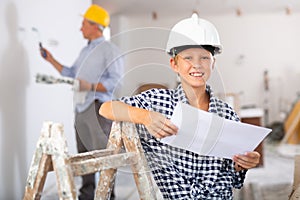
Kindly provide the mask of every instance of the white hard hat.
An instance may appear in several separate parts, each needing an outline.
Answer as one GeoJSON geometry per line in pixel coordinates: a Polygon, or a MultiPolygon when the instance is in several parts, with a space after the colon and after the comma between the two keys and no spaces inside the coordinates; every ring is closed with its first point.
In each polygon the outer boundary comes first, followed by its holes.
{"type": "Polygon", "coordinates": [[[170,32],[169,37],[167,44],[166,50],[170,55],[174,56],[186,47],[195,46],[210,46],[213,50],[212,54],[220,54],[222,50],[222,46],[220,43],[219,35],[214,25],[208,21],[200,18],[196,15],[194,15],[190,18],[184,19],[174,25],[170,32]]]}

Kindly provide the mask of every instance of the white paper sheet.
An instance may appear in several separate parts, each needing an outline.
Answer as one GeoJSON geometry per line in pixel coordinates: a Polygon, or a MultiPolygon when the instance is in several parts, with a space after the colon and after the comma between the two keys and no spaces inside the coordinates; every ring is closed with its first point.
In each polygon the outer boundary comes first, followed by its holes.
{"type": "Polygon", "coordinates": [[[234,155],[243,154],[246,152],[253,151],[258,145],[271,131],[271,129],[225,119],[218,116],[214,113],[210,113],[179,102],[176,107],[170,120],[179,128],[178,134],[173,136],[168,137],[161,139],[161,142],[180,148],[184,149],[203,155],[213,156],[232,159],[234,155]]]}

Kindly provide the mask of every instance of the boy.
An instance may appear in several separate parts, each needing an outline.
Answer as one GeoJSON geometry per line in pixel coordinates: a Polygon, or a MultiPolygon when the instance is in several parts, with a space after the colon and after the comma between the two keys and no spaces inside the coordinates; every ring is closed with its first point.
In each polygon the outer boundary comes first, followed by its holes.
{"type": "Polygon", "coordinates": [[[233,188],[241,188],[243,184],[247,169],[253,168],[259,163],[260,155],[258,152],[248,152],[243,155],[235,155],[232,159],[227,159],[201,155],[182,149],[177,148],[160,142],[159,139],[176,134],[178,129],[170,120],[177,102],[182,102],[203,110],[214,113],[227,119],[239,121],[239,117],[228,104],[216,98],[207,82],[214,67],[215,63],[215,59],[214,55],[221,53],[222,47],[220,43],[218,33],[214,26],[208,21],[196,17],[192,17],[178,22],[172,29],[170,33],[167,45],[167,52],[171,55],[170,62],[171,69],[180,76],[180,83],[176,89],[151,89],[131,97],[123,97],[118,101],[112,101],[104,103],[99,110],[100,114],[109,119],[117,121],[126,121],[136,123],[139,136],[149,165],[155,180],[165,200],[166,199],[233,199],[233,188]]]}

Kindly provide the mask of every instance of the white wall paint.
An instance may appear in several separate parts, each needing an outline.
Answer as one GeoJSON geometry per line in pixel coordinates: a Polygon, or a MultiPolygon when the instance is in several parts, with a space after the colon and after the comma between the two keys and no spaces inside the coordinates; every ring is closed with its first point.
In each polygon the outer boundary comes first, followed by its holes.
{"type": "Polygon", "coordinates": [[[168,63],[168,57],[165,52],[163,43],[166,39],[168,34],[167,30],[161,28],[147,27],[142,27],[144,28],[133,29],[126,31],[113,35],[112,40],[113,42],[117,43],[120,48],[125,59],[125,73],[123,79],[124,88],[123,87],[120,95],[132,95],[139,85],[146,83],[160,83],[166,85],[170,87],[174,87],[176,83],[176,76],[171,70],[168,63]]]}
{"type": "MultiPolygon", "coordinates": [[[[0,171],[1,175],[0,184],[0,199],[14,200],[21,199],[24,193],[25,183],[33,153],[39,136],[43,121],[49,120],[63,123],[65,127],[65,132],[68,142],[70,153],[76,153],[73,125],[73,105],[72,101],[73,97],[71,87],[66,85],[43,85],[35,83],[35,75],[38,73],[50,74],[55,76],[59,76],[57,72],[45,61],[39,55],[37,34],[31,30],[33,26],[38,29],[44,46],[49,49],[58,60],[67,65],[71,65],[82,47],[87,42],[83,40],[80,30],[81,22],[81,15],[92,1],[68,0],[61,1],[57,0],[42,0],[44,1],[32,0],[25,1],[17,0],[2,0],[0,4],[0,26],[1,30],[0,49],[0,128],[1,132],[0,141],[0,171]]],[[[51,182],[51,172],[44,188],[55,183],[53,178],[51,182]]]]}
{"type": "MultiPolygon", "coordinates": [[[[300,71],[298,59],[298,48],[300,44],[300,37],[299,39],[300,27],[297,25],[300,21],[300,14],[296,13],[288,16],[280,13],[278,14],[266,14],[246,15],[239,17],[234,15],[200,16],[211,21],[218,29],[224,49],[223,54],[217,56],[217,67],[213,76],[212,84],[217,92],[238,93],[240,97],[240,102],[241,106],[253,105],[259,107],[263,106],[263,74],[264,70],[269,70],[270,88],[270,122],[277,120],[283,120],[280,116],[280,108],[288,112],[292,103],[296,99],[296,94],[299,90],[299,79],[300,71]]],[[[160,19],[152,20],[150,16],[127,17],[125,16],[114,16],[123,22],[119,30],[114,32],[128,31],[126,33],[133,31],[131,37],[127,37],[126,42],[118,43],[123,49],[131,49],[135,44],[141,48],[145,46],[141,41],[143,41],[147,46],[149,42],[164,48],[166,41],[167,31],[160,30],[156,27],[166,28],[169,29],[179,20],[190,16],[178,16],[160,19]],[[157,34],[147,34],[147,31],[137,34],[136,28],[142,29],[144,27],[155,27],[157,34]]],[[[156,55],[146,52],[140,54],[124,56],[127,58],[126,67],[127,74],[138,65],[142,63],[146,64],[152,61],[168,66],[168,58],[162,50],[156,55]]],[[[172,82],[172,76],[165,77],[165,73],[154,70],[144,73],[140,73],[138,78],[127,78],[126,81],[130,88],[135,88],[146,79],[161,82],[172,82]]],[[[128,95],[131,92],[125,87],[122,94],[128,95]]]]}
{"type": "Polygon", "coordinates": [[[264,15],[255,15],[243,16],[239,18],[234,16],[218,17],[211,17],[211,20],[215,23],[219,30],[224,48],[224,52],[219,60],[219,66],[224,82],[226,91],[231,92],[242,92],[241,99],[241,104],[246,105],[253,104],[262,108],[264,95],[263,86],[263,71],[268,69],[270,81],[270,121],[280,120],[280,109],[289,110],[292,102],[296,100],[296,94],[299,90],[299,78],[300,72],[299,63],[297,59],[297,49],[300,44],[300,40],[298,36],[300,29],[297,25],[300,20],[300,15],[296,14],[288,16],[283,14],[272,14],[264,15]],[[238,60],[241,54],[244,58],[240,64],[238,60]],[[286,102],[286,109],[280,102],[286,102]]]}

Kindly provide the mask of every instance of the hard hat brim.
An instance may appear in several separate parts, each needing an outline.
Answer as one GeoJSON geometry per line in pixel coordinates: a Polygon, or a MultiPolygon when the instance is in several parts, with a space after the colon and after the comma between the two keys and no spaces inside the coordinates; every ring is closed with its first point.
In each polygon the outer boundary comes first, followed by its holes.
{"type": "Polygon", "coordinates": [[[213,56],[217,53],[219,53],[219,48],[216,47],[211,45],[185,45],[183,46],[175,47],[170,50],[170,52],[168,52],[171,56],[175,56],[181,52],[187,49],[194,48],[201,48],[206,50],[210,52],[213,56]]]}

